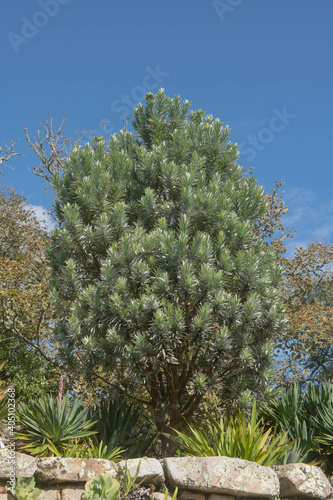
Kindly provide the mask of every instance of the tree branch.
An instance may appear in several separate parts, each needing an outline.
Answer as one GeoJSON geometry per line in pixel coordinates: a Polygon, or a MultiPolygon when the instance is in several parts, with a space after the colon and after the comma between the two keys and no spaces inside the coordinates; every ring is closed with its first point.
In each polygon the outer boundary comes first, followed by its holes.
{"type": "MultiPolygon", "coordinates": [[[[4,142],[4,144],[6,148],[5,152],[0,146],[0,166],[4,164],[9,161],[12,157],[17,156],[25,156],[20,153],[15,153],[14,150],[14,146],[17,141],[16,140],[12,142],[11,146],[7,146],[4,142]]],[[[4,175],[4,171],[0,170],[0,174],[4,175]]],[[[13,168],[8,165],[5,165],[9,168],[13,168]]]]}

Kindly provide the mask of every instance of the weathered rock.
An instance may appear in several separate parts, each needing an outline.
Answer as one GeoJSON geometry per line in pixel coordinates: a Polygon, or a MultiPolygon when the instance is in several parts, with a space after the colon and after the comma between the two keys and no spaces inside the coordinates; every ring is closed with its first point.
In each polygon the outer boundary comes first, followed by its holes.
{"type": "MultiPolygon", "coordinates": [[[[153,492],[152,495],[153,499],[158,500],[165,500],[165,493],[161,492],[153,492]]],[[[172,498],[169,494],[167,497],[167,500],[172,500],[172,498]]]]}
{"type": "Polygon", "coordinates": [[[57,489],[42,489],[41,492],[40,497],[39,495],[38,500],[61,500],[61,491],[57,489]]]}
{"type": "Polygon", "coordinates": [[[214,493],[208,496],[208,500],[235,500],[235,497],[223,495],[218,494],[214,493]]]}
{"type": "Polygon", "coordinates": [[[180,458],[167,458],[165,461],[167,476],[172,486],[177,486],[184,489],[189,488],[192,490],[203,491],[207,493],[215,493],[230,494],[234,496],[279,496],[279,480],[273,470],[245,460],[225,457],[182,457],[180,458]]]}
{"type": "Polygon", "coordinates": [[[273,466],[272,468],[278,476],[280,483],[280,498],[286,498],[296,496],[305,496],[322,499],[328,498],[332,492],[332,488],[329,481],[321,469],[317,467],[299,463],[300,464],[289,464],[278,466],[273,466]]]}
{"type": "Polygon", "coordinates": [[[89,480],[97,474],[108,472],[115,476],[116,471],[114,462],[102,459],[87,459],[52,457],[53,458],[44,457],[38,459],[37,466],[37,470],[35,474],[37,481],[53,483],[66,482],[84,482],[89,480]]]}
{"type": "Polygon", "coordinates": [[[0,472],[0,478],[6,478],[10,477],[11,467],[15,466],[15,476],[18,477],[27,478],[32,477],[37,469],[37,465],[38,459],[29,455],[22,454],[11,450],[8,448],[2,448],[0,451],[0,459],[1,463],[0,472]]]}
{"type": "MultiPolygon", "coordinates": [[[[75,486],[66,486],[62,491],[61,496],[61,500],[81,500],[82,496],[85,491],[84,486],[83,488],[79,488],[75,486]]],[[[40,496],[38,499],[39,500],[40,496]]]]}
{"type": "Polygon", "coordinates": [[[131,459],[117,463],[118,468],[123,468],[127,466],[129,472],[132,478],[136,474],[139,463],[140,463],[139,473],[135,483],[140,483],[144,485],[157,485],[161,484],[164,480],[164,476],[163,469],[161,463],[157,460],[153,458],[142,458],[140,459],[131,459]]]}
{"type": "Polygon", "coordinates": [[[179,498],[181,499],[179,500],[205,500],[205,496],[204,495],[200,493],[197,493],[187,490],[183,492],[182,492],[179,498]]]}

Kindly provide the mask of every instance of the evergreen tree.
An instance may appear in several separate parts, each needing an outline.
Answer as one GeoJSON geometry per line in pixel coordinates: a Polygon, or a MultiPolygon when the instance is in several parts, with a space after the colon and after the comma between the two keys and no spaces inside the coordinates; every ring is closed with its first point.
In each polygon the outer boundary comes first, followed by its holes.
{"type": "MultiPolygon", "coordinates": [[[[145,105],[139,104],[134,113],[133,126],[137,135],[124,131],[112,136],[106,149],[103,139],[97,137],[83,148],[76,146],[64,164],[63,173],[54,173],[52,181],[57,194],[55,206],[59,227],[53,232],[50,258],[53,274],[53,291],[58,320],[55,331],[63,346],[62,357],[69,363],[84,362],[88,375],[93,372],[139,400],[151,409],[159,433],[171,433],[198,408],[204,395],[218,386],[224,400],[238,397],[246,391],[262,391],[271,384],[271,360],[275,341],[285,328],[285,318],[275,287],[280,283],[282,272],[274,256],[255,235],[254,226],[267,209],[263,190],[252,176],[245,176],[237,161],[237,145],[228,141],[229,128],[200,110],[190,112],[190,103],[177,96],[170,98],[161,90],[157,95],[147,94],[145,105]]],[[[172,443],[162,435],[162,452],[172,454],[172,443]]]]}

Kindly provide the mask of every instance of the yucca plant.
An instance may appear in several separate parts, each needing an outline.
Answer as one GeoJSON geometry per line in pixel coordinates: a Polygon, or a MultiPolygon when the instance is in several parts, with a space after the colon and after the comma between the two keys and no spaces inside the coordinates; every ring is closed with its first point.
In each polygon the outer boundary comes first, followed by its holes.
{"type": "Polygon", "coordinates": [[[302,391],[302,387],[299,382],[295,382],[282,391],[268,403],[261,405],[259,411],[268,426],[273,426],[280,432],[287,432],[290,440],[294,443],[289,450],[278,462],[279,464],[311,462],[315,459],[314,450],[315,427],[311,422],[305,406],[306,393],[302,391]]]}
{"type": "Polygon", "coordinates": [[[319,431],[319,433],[317,437],[317,441],[327,447],[330,454],[333,454],[333,407],[318,407],[317,416],[313,416],[312,419],[319,431]]]}
{"type": "Polygon", "coordinates": [[[140,411],[139,407],[134,407],[121,400],[117,399],[116,400],[107,402],[103,399],[98,407],[90,414],[91,418],[98,417],[94,427],[96,434],[94,441],[95,446],[99,447],[106,456],[116,448],[122,448],[122,458],[130,458],[144,456],[149,448],[152,444],[154,438],[148,436],[149,430],[148,425],[139,424],[140,411]]]}
{"type": "Polygon", "coordinates": [[[323,469],[329,474],[332,474],[333,470],[333,405],[320,405],[317,409],[317,415],[311,417],[313,422],[316,427],[317,431],[316,441],[318,444],[319,449],[321,458],[324,463],[323,469]]]}
{"type": "Polygon", "coordinates": [[[295,382],[287,387],[279,393],[278,397],[271,400],[269,404],[265,404],[260,407],[260,413],[268,425],[274,425],[281,432],[288,432],[289,438],[295,442],[292,447],[279,463],[301,463],[316,464],[323,463],[331,452],[327,449],[327,445],[330,439],[332,444],[333,436],[333,427],[330,428],[330,421],[333,410],[333,389],[331,383],[324,383],[320,385],[309,384],[302,390],[300,382],[295,382]]]}
{"type": "Polygon", "coordinates": [[[259,408],[259,413],[269,424],[283,428],[292,426],[296,418],[301,421],[305,417],[304,400],[304,396],[300,382],[295,382],[282,391],[275,397],[270,400],[268,404],[262,404],[259,408]]]}
{"type": "Polygon", "coordinates": [[[254,400],[250,419],[248,421],[245,410],[240,410],[234,415],[221,417],[220,421],[215,420],[211,415],[207,415],[208,423],[206,431],[189,425],[189,433],[176,431],[180,439],[176,441],[182,445],[188,455],[195,456],[224,456],[244,459],[255,462],[262,465],[269,466],[276,463],[289,450],[292,445],[288,440],[287,433],[281,434],[271,428],[266,430],[261,420],[258,420],[257,416],[256,401],[254,400]]]}
{"type": "Polygon", "coordinates": [[[21,423],[22,428],[17,437],[22,440],[28,442],[22,449],[33,455],[42,456],[61,456],[66,448],[71,442],[92,436],[95,432],[91,429],[95,423],[88,415],[88,409],[82,407],[81,398],[74,398],[70,405],[68,391],[62,400],[60,405],[57,397],[40,398],[27,404],[19,403],[17,414],[17,420],[21,423]]]}
{"type": "Polygon", "coordinates": [[[293,440],[293,444],[286,454],[278,460],[277,464],[282,465],[292,463],[307,463],[313,465],[317,465],[321,462],[315,460],[315,450],[316,446],[315,441],[315,427],[310,425],[306,419],[300,421],[296,415],[292,426],[283,428],[288,434],[289,438],[293,440]]]}
{"type": "Polygon", "coordinates": [[[308,414],[314,416],[317,414],[317,410],[319,406],[324,407],[329,407],[333,408],[333,386],[330,382],[326,381],[319,385],[309,384],[306,391],[304,395],[304,407],[308,414]]]}

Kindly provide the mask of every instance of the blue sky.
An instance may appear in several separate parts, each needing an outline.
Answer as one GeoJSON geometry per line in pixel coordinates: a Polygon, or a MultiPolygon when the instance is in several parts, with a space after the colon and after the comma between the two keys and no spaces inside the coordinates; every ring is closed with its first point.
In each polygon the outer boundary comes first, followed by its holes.
{"type": "Polygon", "coordinates": [[[0,96],[0,143],[18,139],[17,148],[26,157],[15,157],[11,163],[15,170],[4,169],[6,175],[1,177],[2,184],[12,184],[27,197],[29,204],[50,209],[52,201],[43,191],[42,183],[27,170],[36,160],[25,141],[21,123],[25,125],[33,136],[50,113],[56,123],[66,114],[68,119],[64,130],[70,137],[75,130],[91,129],[93,133],[103,134],[102,120],[108,120],[107,132],[115,132],[123,127],[122,114],[132,116],[131,110],[147,91],[156,91],[162,86],[169,95],[179,94],[192,102],[194,108],[200,108],[220,119],[232,128],[230,138],[239,144],[241,165],[253,168],[258,181],[269,191],[274,185],[274,181],[281,178],[285,181],[286,200],[292,209],[285,222],[295,226],[297,233],[290,246],[306,245],[315,240],[333,243],[332,145],[333,107],[332,92],[333,0],[171,0],[162,3],[150,0],[121,2],[113,0],[11,0],[3,8],[0,24],[1,89],[0,96]]]}

